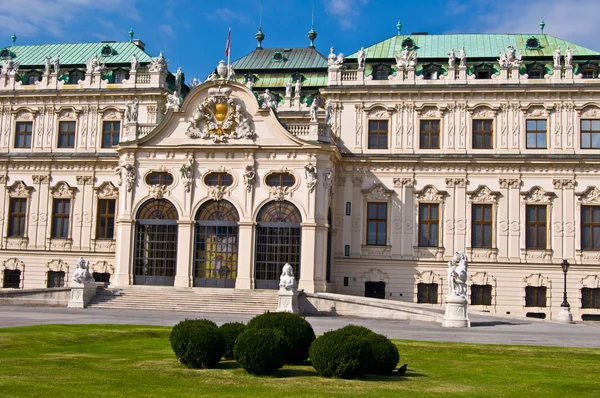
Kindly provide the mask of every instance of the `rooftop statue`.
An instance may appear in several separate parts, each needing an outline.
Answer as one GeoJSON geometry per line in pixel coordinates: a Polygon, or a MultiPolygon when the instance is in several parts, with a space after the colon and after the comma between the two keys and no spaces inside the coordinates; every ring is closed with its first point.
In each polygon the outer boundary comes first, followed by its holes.
{"type": "Polygon", "coordinates": [[[262,103],[261,107],[264,109],[269,108],[276,109],[277,107],[277,100],[274,94],[272,94],[267,88],[264,93],[258,96],[260,100],[261,98],[262,102],[262,103]]]}
{"type": "Polygon", "coordinates": [[[285,96],[286,98],[290,98],[291,96],[292,88],[292,84],[290,80],[288,80],[285,85],[285,96]]]}
{"type": "Polygon", "coordinates": [[[456,57],[454,49],[452,48],[448,53],[448,65],[449,69],[454,69],[455,67],[455,63],[456,57]]]}
{"type": "Polygon", "coordinates": [[[572,51],[568,45],[565,54],[565,66],[572,66],[573,56],[574,49],[572,51]]]}
{"type": "Polygon", "coordinates": [[[179,112],[181,104],[182,104],[182,99],[180,95],[176,92],[171,93],[173,94],[166,94],[167,99],[165,113],[167,113],[169,109],[173,109],[174,112],[179,112]]]}
{"type": "Polygon", "coordinates": [[[44,74],[46,74],[47,75],[51,73],[51,59],[47,54],[45,57],[45,67],[44,74]]]}
{"type": "Polygon", "coordinates": [[[295,87],[295,96],[296,98],[300,98],[301,94],[302,85],[301,78],[299,78],[296,80],[295,87]]]}
{"type": "Polygon", "coordinates": [[[357,55],[358,64],[358,68],[360,69],[364,69],[366,65],[366,53],[363,47],[362,46],[357,55]]]}
{"type": "Polygon", "coordinates": [[[506,68],[513,67],[511,68],[516,68],[520,67],[523,62],[521,58],[521,53],[516,50],[513,46],[508,46],[504,53],[499,52],[499,57],[498,61],[501,67],[506,68]]]}
{"type": "Polygon", "coordinates": [[[134,54],[133,53],[131,60],[131,64],[130,71],[132,72],[136,72],[139,66],[139,58],[134,54]]]}
{"type": "Polygon", "coordinates": [[[159,56],[156,58],[152,59],[147,69],[151,72],[166,72],[168,68],[168,62],[169,61],[164,58],[164,52],[160,50],[159,56]]]}
{"type": "Polygon", "coordinates": [[[54,73],[58,75],[60,70],[60,65],[59,56],[57,55],[54,59],[53,61],[54,73]]]}
{"type": "Polygon", "coordinates": [[[561,62],[560,45],[555,51],[553,56],[554,62],[554,67],[559,67],[561,66],[561,62]]]}
{"type": "Polygon", "coordinates": [[[325,121],[324,119],[325,124],[329,125],[331,124],[331,120],[333,109],[332,100],[333,99],[329,98],[326,100],[325,109],[325,121]]]}
{"type": "Polygon", "coordinates": [[[459,51],[458,56],[458,57],[460,61],[460,65],[458,66],[465,67],[466,67],[467,59],[465,49],[463,45],[459,51]]]}
{"type": "Polygon", "coordinates": [[[93,58],[89,60],[86,64],[87,69],[87,73],[98,73],[102,72],[105,68],[104,63],[103,65],[95,55],[93,58]]]}
{"type": "Polygon", "coordinates": [[[409,50],[409,46],[405,46],[401,53],[395,55],[397,69],[398,68],[414,67],[417,63],[417,52],[414,50],[409,50]]]}
{"type": "Polygon", "coordinates": [[[175,79],[176,85],[181,85],[183,81],[183,74],[181,66],[180,68],[179,66],[176,72],[175,79]]]}

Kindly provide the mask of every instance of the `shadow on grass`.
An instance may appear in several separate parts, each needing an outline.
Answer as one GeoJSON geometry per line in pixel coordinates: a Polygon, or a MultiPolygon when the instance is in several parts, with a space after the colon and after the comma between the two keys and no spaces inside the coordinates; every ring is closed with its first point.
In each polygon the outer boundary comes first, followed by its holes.
{"type": "Polygon", "coordinates": [[[234,360],[224,360],[219,362],[215,368],[216,369],[228,370],[237,369],[241,368],[241,365],[239,364],[234,360]]]}
{"type": "Polygon", "coordinates": [[[424,378],[429,376],[421,373],[411,372],[410,371],[403,375],[399,375],[395,372],[389,375],[366,375],[359,380],[370,382],[390,382],[407,381],[413,378],[424,378]]]}
{"type": "Polygon", "coordinates": [[[304,377],[320,377],[313,368],[304,369],[292,368],[282,368],[277,371],[273,376],[276,378],[304,377]]]}

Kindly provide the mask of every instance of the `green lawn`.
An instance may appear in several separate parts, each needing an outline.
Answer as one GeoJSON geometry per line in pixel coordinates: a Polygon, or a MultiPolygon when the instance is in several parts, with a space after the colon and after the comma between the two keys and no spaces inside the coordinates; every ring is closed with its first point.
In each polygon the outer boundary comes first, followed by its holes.
{"type": "Polygon", "coordinates": [[[217,370],[188,370],[178,363],[169,345],[169,327],[106,325],[52,325],[19,328],[0,329],[0,393],[3,397],[24,396],[47,397],[76,396],[180,397],[184,396],[257,397],[304,397],[337,396],[392,397],[462,396],[477,397],[503,396],[526,397],[596,397],[600,395],[600,349],[585,349],[396,341],[401,355],[400,364],[409,363],[409,370],[404,377],[369,377],[359,380],[337,380],[318,377],[311,366],[286,366],[271,377],[251,377],[233,361],[222,362],[217,370]]]}

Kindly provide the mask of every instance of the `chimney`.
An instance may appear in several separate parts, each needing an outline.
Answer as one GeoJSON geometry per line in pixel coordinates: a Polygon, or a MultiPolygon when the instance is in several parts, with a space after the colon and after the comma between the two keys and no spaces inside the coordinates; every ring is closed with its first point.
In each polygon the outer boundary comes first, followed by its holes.
{"type": "Polygon", "coordinates": [[[134,38],[133,43],[142,50],[145,50],[145,43],[143,42],[139,39],[135,39],[134,38]]]}

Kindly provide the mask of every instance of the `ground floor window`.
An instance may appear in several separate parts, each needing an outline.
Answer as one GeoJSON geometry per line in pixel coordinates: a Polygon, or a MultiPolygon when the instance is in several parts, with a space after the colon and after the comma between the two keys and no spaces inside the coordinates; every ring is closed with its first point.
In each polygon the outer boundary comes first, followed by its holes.
{"type": "Polygon", "coordinates": [[[18,270],[4,269],[3,274],[3,288],[20,288],[21,274],[21,270],[18,270]]]}
{"type": "Polygon", "coordinates": [[[488,306],[492,305],[492,285],[471,285],[471,305],[484,305],[488,306]]]}
{"type": "Polygon", "coordinates": [[[386,283],[384,282],[376,282],[369,281],[365,282],[365,297],[377,298],[381,299],[385,299],[385,291],[386,283]]]}
{"type": "Polygon", "coordinates": [[[438,304],[438,283],[418,283],[417,288],[417,303],[421,303],[438,304]]]}
{"type": "Polygon", "coordinates": [[[582,300],[582,308],[600,308],[600,288],[581,288],[582,300]]]}
{"type": "Polygon", "coordinates": [[[527,286],[525,289],[525,307],[546,307],[546,300],[547,288],[544,286],[527,286]]]}
{"type": "Polygon", "coordinates": [[[96,282],[107,284],[107,285],[110,284],[110,278],[111,274],[106,272],[105,273],[93,272],[92,276],[96,282]]]}
{"type": "Polygon", "coordinates": [[[64,287],[65,285],[65,272],[63,271],[48,271],[47,276],[47,287],[50,288],[64,287]]]}

